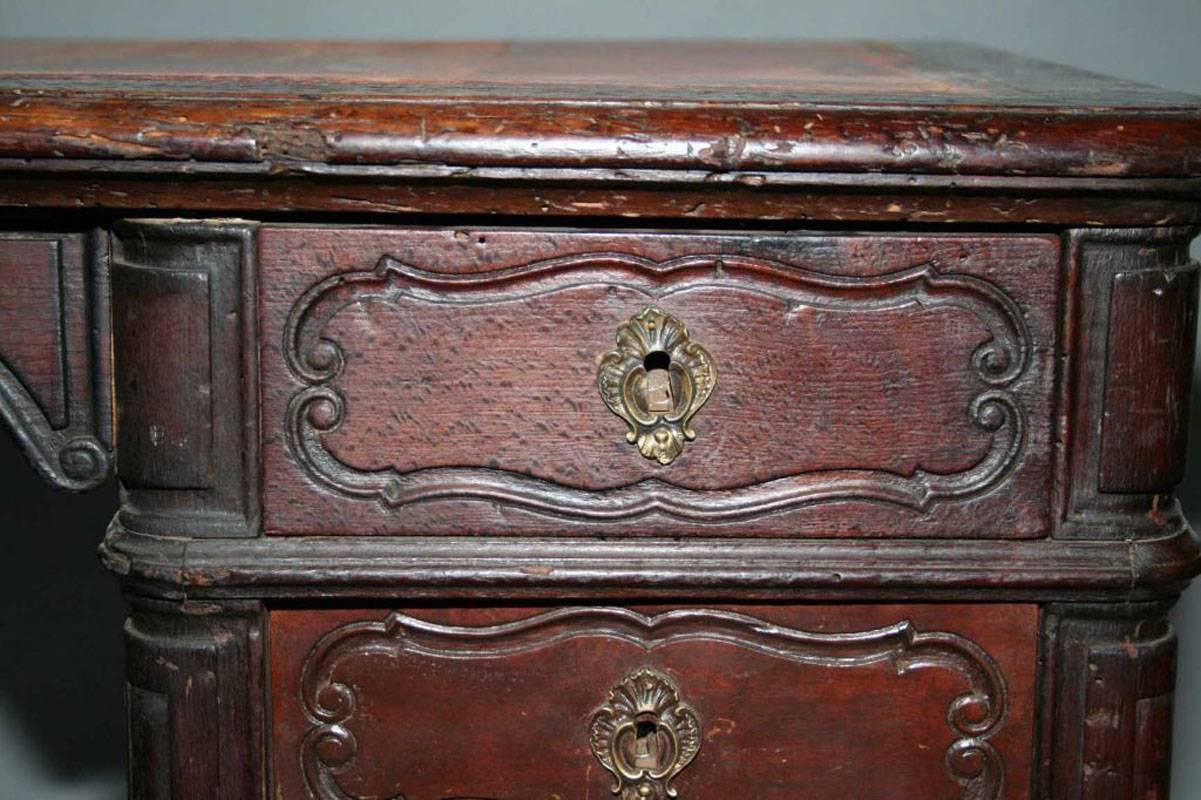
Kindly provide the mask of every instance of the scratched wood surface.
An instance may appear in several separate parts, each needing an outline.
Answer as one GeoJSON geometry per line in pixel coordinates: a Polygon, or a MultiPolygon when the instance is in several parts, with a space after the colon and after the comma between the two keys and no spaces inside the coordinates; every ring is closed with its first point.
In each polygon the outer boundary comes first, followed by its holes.
{"type": "MultiPolygon", "coordinates": [[[[387,631],[388,610],[275,611],[270,618],[274,787],[277,797],[519,798],[606,798],[612,779],[590,749],[590,719],[622,677],[647,667],[668,676],[700,720],[700,752],[675,780],[682,798],[746,796],[767,800],[893,798],[1012,800],[1029,796],[1038,614],[1034,605],[914,606],[735,606],[646,622],[618,609],[584,609],[531,625],[547,608],[405,609],[387,631]],[[995,760],[972,748],[948,717],[952,701],[971,695],[969,713],[995,760]],[[797,631],[817,632],[819,639],[801,645],[722,616],[732,612],[797,631]],[[908,622],[917,639],[839,638],[908,622]],[[960,773],[943,761],[951,748],[970,750],[949,761],[967,766],[960,773]],[[1000,719],[988,723],[983,697],[1000,719]],[[945,639],[937,647],[925,642],[931,634],[945,639]],[[995,670],[996,685],[983,678],[984,670],[995,670]],[[421,622],[450,627],[430,631],[421,622]],[[462,638],[455,625],[474,632],[462,638]]],[[[667,609],[641,608],[651,618],[667,609]]]]}
{"type": "Polygon", "coordinates": [[[338,43],[81,43],[11,42],[0,45],[0,157],[324,163],[354,165],[414,162],[474,167],[565,166],[979,174],[1176,177],[1201,174],[1201,100],[963,45],[931,43],[903,46],[874,43],[478,43],[474,44],[338,43]]]}

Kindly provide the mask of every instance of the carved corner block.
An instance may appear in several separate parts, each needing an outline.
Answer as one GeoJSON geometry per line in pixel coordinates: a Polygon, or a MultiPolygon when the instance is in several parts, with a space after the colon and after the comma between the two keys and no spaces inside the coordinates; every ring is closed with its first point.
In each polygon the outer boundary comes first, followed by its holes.
{"type": "Polygon", "coordinates": [[[265,744],[263,610],[257,602],[194,606],[135,600],[133,613],[125,624],[127,678],[126,697],[130,754],[130,797],[148,800],[263,797],[265,744]]]}
{"type": "Polygon", "coordinates": [[[1073,231],[1068,237],[1069,267],[1075,289],[1065,316],[1070,359],[1066,385],[1066,407],[1078,423],[1071,425],[1067,445],[1064,516],[1059,535],[1071,538],[1154,537],[1183,524],[1171,494],[1182,477],[1185,463],[1187,422],[1197,316],[1198,264],[1189,260],[1188,247],[1196,230],[1191,228],[1073,231]]]}
{"type": "Polygon", "coordinates": [[[0,233],[0,417],[8,424],[25,455],[45,479],[62,490],[81,491],[96,488],[108,478],[112,463],[112,435],[108,312],[107,245],[104,236],[79,233],[0,233]]]}
{"type": "Polygon", "coordinates": [[[128,527],[142,532],[194,536],[254,536],[258,529],[257,345],[255,339],[255,224],[227,221],[203,222],[149,220],[120,223],[114,230],[112,262],[117,472],[125,491],[121,518],[128,527]]]}
{"type": "Polygon", "coordinates": [[[1052,606],[1044,622],[1048,709],[1042,747],[1042,789],[1040,795],[1055,800],[1166,798],[1169,792],[1173,694],[1176,662],[1176,635],[1166,617],[1167,604],[1108,606],[1052,606]]]}

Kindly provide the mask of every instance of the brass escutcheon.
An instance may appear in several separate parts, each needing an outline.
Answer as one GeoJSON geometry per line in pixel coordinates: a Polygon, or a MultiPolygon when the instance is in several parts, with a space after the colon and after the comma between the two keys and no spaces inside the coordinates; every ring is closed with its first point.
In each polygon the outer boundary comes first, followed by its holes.
{"type": "Polygon", "coordinates": [[[616,337],[617,349],[600,356],[596,382],[606,406],[628,424],[627,441],[636,444],[642,455],[663,465],[670,464],[682,451],[686,440],[691,441],[697,436],[689,423],[712,394],[716,381],[716,373],[711,356],[703,346],[689,339],[687,328],[682,321],[652,306],[620,325],[616,337]]]}
{"type": "Polygon", "coordinates": [[[650,668],[643,668],[627,676],[610,690],[606,704],[594,712],[591,721],[590,737],[593,753],[614,778],[611,791],[623,800],[665,800],[678,796],[671,780],[695,758],[701,743],[701,724],[694,710],[682,702],[678,688],[668,677],[650,668]]]}

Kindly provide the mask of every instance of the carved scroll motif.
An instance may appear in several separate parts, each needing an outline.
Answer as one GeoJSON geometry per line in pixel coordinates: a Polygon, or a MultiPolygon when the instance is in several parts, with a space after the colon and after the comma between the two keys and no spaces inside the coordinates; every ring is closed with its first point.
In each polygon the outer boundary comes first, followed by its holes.
{"type": "MultiPolygon", "coordinates": [[[[650,617],[620,607],[558,609],[509,623],[478,627],[450,626],[429,622],[397,612],[380,621],[355,622],[338,627],[316,643],[305,660],[300,677],[301,701],[311,724],[301,744],[300,758],[309,791],[323,800],[357,800],[339,785],[338,776],[354,767],[360,751],[353,729],[357,700],[354,688],[338,677],[346,662],[366,656],[397,658],[405,654],[454,659],[493,659],[541,650],[581,637],[607,637],[630,643],[653,653],[683,642],[719,642],[798,664],[822,668],[851,669],[889,663],[899,676],[923,669],[943,669],[961,675],[968,687],[951,700],[946,710],[947,724],[954,737],[943,758],[949,778],[961,787],[963,800],[996,800],[1001,797],[1004,773],[1002,758],[990,741],[1004,723],[1007,713],[1007,687],[994,661],[977,643],[955,633],[919,631],[908,621],[864,632],[820,633],[779,626],[748,615],[712,609],[677,610],[650,617]]],[[[592,731],[582,731],[583,738],[596,748],[596,715],[592,731]]],[[[685,749],[688,762],[700,746],[699,738],[685,749]]],[[[678,721],[681,731],[689,726],[686,721],[678,721]]]]}
{"type": "Polygon", "coordinates": [[[930,263],[870,278],[834,276],[758,259],[721,255],[695,255],[658,262],[622,253],[594,253],[548,260],[484,274],[448,275],[425,271],[384,256],[373,271],[338,273],[308,289],[292,307],[284,333],[283,349],[291,374],[304,385],[290,398],[285,426],[292,454],[312,480],[343,496],[375,500],[390,509],[429,499],[470,498],[578,520],[613,521],[656,513],[696,522],[736,520],[819,502],[853,499],[878,501],[921,511],[940,501],[974,496],[996,485],[1012,471],[1026,444],[1027,414],[1009,388],[1024,374],[1031,357],[1032,341],[1020,309],[1009,296],[987,280],[963,274],[942,274],[930,263]],[[526,299],[594,284],[599,281],[643,294],[649,303],[662,304],[681,292],[713,287],[763,294],[792,304],[822,309],[878,312],[915,305],[928,309],[956,307],[973,313],[990,335],[974,352],[970,362],[981,387],[966,410],[974,427],[990,437],[984,457],[963,471],[940,473],[917,469],[908,475],[870,468],[805,472],[721,491],[687,489],[659,479],[647,479],[597,493],[497,467],[438,467],[403,472],[393,468],[362,470],[340,461],[324,444],[323,437],[339,429],[346,417],[346,400],[337,383],[345,365],[342,345],[326,336],[326,328],[345,307],[370,301],[388,303],[416,300],[428,303],[474,305],[526,299]]]}

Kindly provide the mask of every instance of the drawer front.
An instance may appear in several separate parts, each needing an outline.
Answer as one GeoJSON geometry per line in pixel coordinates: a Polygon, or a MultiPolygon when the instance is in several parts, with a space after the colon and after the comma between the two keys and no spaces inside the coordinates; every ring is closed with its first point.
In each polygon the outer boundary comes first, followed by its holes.
{"type": "Polygon", "coordinates": [[[674,789],[681,800],[718,797],[929,800],[1027,798],[1030,786],[1038,613],[1034,606],[919,606],[664,608],[453,609],[278,611],[271,615],[274,796],[330,798],[403,797],[415,800],[458,798],[667,798],[674,789]]]}
{"type": "Polygon", "coordinates": [[[271,533],[578,533],[843,536],[852,535],[1037,537],[1049,532],[1052,397],[1060,244],[1050,236],[845,236],[267,227],[260,232],[260,264],[266,529],[271,533]]]}

